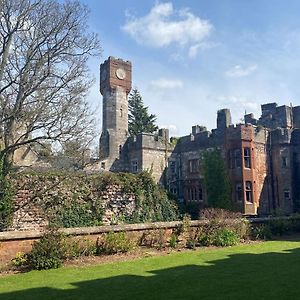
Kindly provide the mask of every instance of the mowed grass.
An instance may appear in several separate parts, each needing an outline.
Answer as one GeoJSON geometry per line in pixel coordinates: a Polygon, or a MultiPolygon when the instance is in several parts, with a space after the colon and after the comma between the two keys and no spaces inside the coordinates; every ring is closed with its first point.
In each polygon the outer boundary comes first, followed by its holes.
{"type": "Polygon", "coordinates": [[[46,271],[32,271],[28,273],[0,277],[0,299],[7,300],[11,299],[15,300],[80,299],[137,299],[141,300],[150,299],[270,299],[300,299],[300,238],[289,241],[272,241],[254,244],[241,245],[233,247],[220,249],[201,249],[194,251],[178,252],[166,256],[143,258],[130,261],[75,268],[64,268],[46,271]]]}

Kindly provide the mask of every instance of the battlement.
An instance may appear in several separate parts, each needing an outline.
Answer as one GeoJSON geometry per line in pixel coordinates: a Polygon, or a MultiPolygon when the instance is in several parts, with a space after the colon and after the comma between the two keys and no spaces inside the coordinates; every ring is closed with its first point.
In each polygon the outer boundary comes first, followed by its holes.
{"type": "Polygon", "coordinates": [[[169,130],[164,128],[160,129],[159,128],[158,134],[145,133],[141,133],[134,136],[128,138],[128,148],[131,149],[144,149],[144,148],[156,150],[173,150],[174,146],[170,143],[169,136],[169,130]]]}
{"type": "Polygon", "coordinates": [[[272,131],[271,132],[271,141],[272,145],[277,144],[289,144],[291,141],[292,129],[284,128],[278,128],[272,131]]]}
{"type": "Polygon", "coordinates": [[[207,130],[208,129],[204,126],[196,125],[194,126],[192,126],[192,134],[194,135],[202,132],[206,132],[207,130]]]}
{"type": "Polygon", "coordinates": [[[183,152],[194,151],[200,148],[208,148],[217,146],[221,144],[222,144],[222,138],[219,133],[217,129],[213,129],[212,132],[209,131],[203,126],[196,125],[192,127],[192,133],[188,135],[181,137],[180,138],[175,149],[175,151],[179,152],[183,152]]]}
{"type": "Polygon", "coordinates": [[[226,139],[229,140],[245,140],[252,141],[254,138],[254,126],[250,124],[237,124],[235,125],[231,125],[227,128],[226,133],[226,139]]]}
{"type": "Polygon", "coordinates": [[[127,94],[131,91],[132,77],[132,65],[130,61],[126,61],[122,59],[110,56],[110,57],[101,64],[100,65],[100,91],[103,96],[105,91],[108,91],[117,87],[120,87],[125,90],[127,94]]]}
{"type": "Polygon", "coordinates": [[[292,105],[289,106],[285,105],[278,106],[274,101],[273,103],[269,103],[261,105],[261,110],[262,112],[260,118],[257,120],[252,113],[244,115],[244,119],[246,124],[259,125],[270,129],[283,128],[300,128],[300,106],[292,107],[292,105]]]}
{"type": "Polygon", "coordinates": [[[279,127],[282,128],[292,128],[293,126],[292,108],[291,107],[286,105],[278,106],[277,103],[268,103],[270,104],[265,104],[261,106],[262,110],[262,114],[257,123],[258,124],[266,127],[271,129],[275,129],[279,127]]]}
{"type": "Polygon", "coordinates": [[[254,117],[254,114],[252,113],[248,114],[245,114],[244,117],[245,124],[248,124],[257,125],[257,121],[254,117]]]}
{"type": "Polygon", "coordinates": [[[113,60],[116,61],[117,60],[119,62],[129,64],[131,65],[132,64],[131,61],[127,60],[123,60],[122,58],[117,58],[113,56],[109,56],[107,60],[104,61],[104,63],[109,60],[113,60]]]}
{"type": "Polygon", "coordinates": [[[263,104],[261,105],[262,117],[267,116],[271,114],[274,114],[276,111],[276,109],[278,105],[277,103],[273,102],[274,103],[269,103],[263,104]]]}

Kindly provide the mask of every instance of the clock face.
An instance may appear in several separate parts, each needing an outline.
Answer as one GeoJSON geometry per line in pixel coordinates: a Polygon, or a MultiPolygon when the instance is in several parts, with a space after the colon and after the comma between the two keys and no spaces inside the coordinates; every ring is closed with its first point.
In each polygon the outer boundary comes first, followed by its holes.
{"type": "Polygon", "coordinates": [[[118,79],[122,80],[125,79],[126,75],[126,73],[124,69],[120,68],[119,67],[116,71],[116,75],[118,79]]]}
{"type": "Polygon", "coordinates": [[[103,69],[101,73],[101,79],[102,81],[106,79],[107,77],[107,70],[105,69],[103,69]]]}

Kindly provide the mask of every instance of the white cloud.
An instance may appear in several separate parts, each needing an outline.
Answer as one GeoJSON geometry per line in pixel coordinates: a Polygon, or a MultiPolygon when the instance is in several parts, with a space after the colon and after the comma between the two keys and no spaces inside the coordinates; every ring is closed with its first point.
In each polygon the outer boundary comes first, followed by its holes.
{"type": "Polygon", "coordinates": [[[150,86],[153,89],[168,89],[181,88],[183,87],[183,83],[181,80],[175,79],[160,78],[160,79],[155,80],[151,81],[150,86]]]}
{"type": "Polygon", "coordinates": [[[252,101],[246,97],[234,96],[219,96],[218,99],[221,104],[226,104],[233,107],[239,106],[238,107],[245,110],[246,109],[252,111],[252,110],[256,111],[258,108],[258,104],[252,100],[252,101]]]}
{"type": "Polygon", "coordinates": [[[173,6],[171,2],[167,2],[165,3],[156,3],[149,13],[143,17],[127,16],[127,22],[122,26],[122,30],[128,34],[139,43],[150,47],[159,48],[168,46],[174,44],[181,46],[185,46],[189,48],[192,56],[197,54],[201,44],[211,33],[213,26],[208,20],[204,20],[196,16],[187,9],[174,10],[173,6]]]}
{"type": "Polygon", "coordinates": [[[196,58],[200,50],[210,49],[217,46],[217,44],[209,43],[205,42],[201,42],[203,43],[200,43],[193,45],[189,48],[189,50],[188,54],[190,58],[196,58]]]}
{"type": "Polygon", "coordinates": [[[231,68],[225,72],[225,75],[229,77],[245,77],[251,74],[256,71],[257,67],[257,65],[251,65],[247,67],[243,67],[240,65],[235,65],[235,66],[231,68]]]}

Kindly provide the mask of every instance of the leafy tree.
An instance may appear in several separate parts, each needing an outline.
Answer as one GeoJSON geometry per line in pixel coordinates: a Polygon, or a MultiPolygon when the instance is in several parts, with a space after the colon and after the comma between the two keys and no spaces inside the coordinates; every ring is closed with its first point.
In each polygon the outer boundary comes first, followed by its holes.
{"type": "Polygon", "coordinates": [[[89,31],[87,25],[88,9],[77,0],[0,0],[0,159],[4,158],[4,166],[8,165],[12,160],[14,152],[19,147],[41,141],[51,140],[58,142],[69,140],[73,137],[85,136],[93,130],[93,123],[91,113],[85,97],[92,82],[87,65],[87,61],[90,56],[98,56],[101,51],[97,36],[89,31]]]}
{"type": "Polygon", "coordinates": [[[156,115],[148,113],[148,107],[145,107],[141,95],[137,89],[133,89],[129,96],[128,104],[129,106],[129,131],[130,135],[135,135],[142,132],[147,133],[154,133],[159,127],[155,124],[156,120],[156,115]]]}
{"type": "Polygon", "coordinates": [[[223,159],[220,150],[216,149],[212,151],[205,151],[203,158],[203,166],[204,180],[208,198],[208,206],[215,208],[232,209],[231,192],[230,184],[228,175],[226,167],[223,159]]]}

